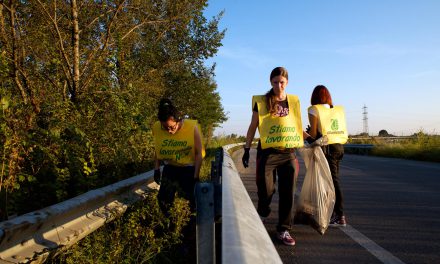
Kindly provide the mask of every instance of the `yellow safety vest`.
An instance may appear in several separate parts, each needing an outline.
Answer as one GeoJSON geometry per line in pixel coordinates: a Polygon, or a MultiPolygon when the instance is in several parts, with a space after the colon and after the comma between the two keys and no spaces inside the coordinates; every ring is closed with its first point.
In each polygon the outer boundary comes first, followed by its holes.
{"type": "Polygon", "coordinates": [[[348,141],[348,134],[346,126],[346,122],[344,108],[341,106],[335,106],[332,108],[328,108],[323,105],[314,105],[309,107],[309,109],[314,107],[317,111],[322,135],[326,135],[328,139],[328,144],[336,144],[334,143],[344,144],[348,141]]]}
{"type": "MultiPolygon", "coordinates": [[[[182,126],[175,134],[171,134],[167,131],[163,129],[159,121],[155,122],[153,128],[153,132],[155,144],[155,151],[157,159],[166,161],[173,165],[180,166],[194,165],[195,160],[194,137],[194,130],[197,125],[199,133],[202,139],[202,134],[200,126],[196,120],[185,119],[182,126]]],[[[202,143],[202,157],[205,157],[205,151],[202,143]]]]}
{"type": "Polygon", "coordinates": [[[287,98],[289,110],[289,114],[287,116],[281,117],[271,115],[266,106],[266,99],[265,95],[257,95],[252,97],[252,108],[257,103],[259,119],[259,125],[258,127],[260,136],[260,140],[262,149],[271,148],[299,148],[303,146],[303,135],[300,108],[300,103],[298,97],[294,95],[287,94],[287,98]]]}

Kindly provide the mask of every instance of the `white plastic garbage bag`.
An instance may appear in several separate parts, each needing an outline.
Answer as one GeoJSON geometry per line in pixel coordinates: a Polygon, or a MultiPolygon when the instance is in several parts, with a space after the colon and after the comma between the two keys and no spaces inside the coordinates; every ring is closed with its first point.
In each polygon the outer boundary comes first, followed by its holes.
{"type": "Polygon", "coordinates": [[[306,173],[301,190],[298,202],[297,210],[296,214],[304,214],[308,217],[308,221],[314,229],[318,231],[322,235],[324,234],[328,227],[335,203],[335,192],[330,170],[328,163],[320,146],[315,146],[308,148],[301,148],[299,151],[304,160],[306,168],[306,173]]]}

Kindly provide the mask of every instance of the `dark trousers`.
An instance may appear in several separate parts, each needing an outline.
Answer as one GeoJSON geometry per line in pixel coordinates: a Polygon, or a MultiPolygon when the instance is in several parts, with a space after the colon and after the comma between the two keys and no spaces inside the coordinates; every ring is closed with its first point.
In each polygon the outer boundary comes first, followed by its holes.
{"type": "Polygon", "coordinates": [[[292,210],[294,202],[294,192],[296,188],[296,185],[298,166],[295,153],[283,152],[284,153],[268,152],[264,150],[260,150],[257,154],[257,168],[256,179],[258,194],[258,206],[257,210],[260,216],[267,217],[271,211],[270,206],[275,189],[276,175],[278,176],[279,202],[279,210],[277,230],[279,232],[290,229],[292,218],[292,210]]]}
{"type": "Polygon", "coordinates": [[[187,166],[183,167],[170,165],[165,165],[163,169],[161,183],[158,195],[158,199],[160,207],[162,211],[165,215],[168,215],[168,210],[172,205],[174,201],[176,193],[181,197],[185,199],[189,200],[192,212],[196,211],[195,210],[195,204],[194,191],[195,181],[194,177],[195,167],[193,166],[187,166]]]}
{"type": "Polygon", "coordinates": [[[343,204],[343,193],[340,185],[339,168],[340,161],[342,160],[344,154],[344,150],[343,145],[339,144],[333,144],[326,146],[322,147],[324,153],[329,165],[331,173],[335,191],[335,200],[334,213],[340,216],[344,215],[343,204]]]}
{"type": "MultiPolygon", "coordinates": [[[[165,165],[163,169],[161,183],[158,195],[159,206],[166,217],[170,215],[169,210],[172,206],[174,202],[176,194],[180,197],[189,200],[191,212],[195,213],[195,203],[194,188],[196,182],[194,178],[195,166],[185,166],[185,167],[169,165],[165,165]]],[[[183,238],[181,248],[185,253],[188,263],[196,263],[196,222],[195,215],[191,214],[189,221],[182,229],[183,238]]],[[[171,223],[169,230],[174,230],[176,223],[171,223]]]]}

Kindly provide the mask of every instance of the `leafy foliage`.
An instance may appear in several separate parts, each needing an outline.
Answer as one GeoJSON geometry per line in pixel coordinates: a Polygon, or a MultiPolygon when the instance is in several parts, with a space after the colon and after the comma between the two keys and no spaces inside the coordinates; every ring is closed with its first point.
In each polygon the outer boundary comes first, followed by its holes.
{"type": "Polygon", "coordinates": [[[67,249],[59,256],[51,260],[52,263],[128,263],[150,263],[157,254],[169,250],[173,246],[181,242],[182,236],[182,230],[189,221],[190,211],[188,201],[181,199],[177,199],[170,210],[170,218],[164,218],[159,207],[154,193],[150,193],[144,201],[139,202],[128,209],[124,215],[113,222],[104,226],[99,230],[81,240],[79,243],[67,249]]]}
{"type": "MultiPolygon", "coordinates": [[[[127,210],[124,215],[91,234],[72,247],[64,250],[60,255],[51,259],[51,263],[192,263],[194,256],[184,250],[194,244],[195,233],[188,238],[182,237],[182,230],[188,227],[191,216],[188,201],[178,198],[170,210],[170,217],[166,218],[161,212],[156,199],[156,191],[148,194],[145,200],[134,205],[127,210]]],[[[203,163],[200,174],[201,181],[210,180],[210,164],[219,148],[224,145],[240,142],[240,138],[232,135],[230,136],[215,137],[207,147],[207,154],[203,163]]]]}
{"type": "Polygon", "coordinates": [[[387,157],[401,158],[415,160],[438,162],[440,162],[440,136],[435,134],[427,134],[421,129],[420,131],[408,137],[395,137],[389,134],[387,137],[364,137],[358,138],[350,136],[349,143],[354,144],[372,144],[375,146],[370,153],[372,155],[387,157]]]}
{"type": "Polygon", "coordinates": [[[393,135],[390,135],[387,131],[383,129],[384,130],[380,130],[378,134],[379,137],[384,137],[391,136],[393,135]]]}
{"type": "Polygon", "coordinates": [[[436,162],[440,162],[440,136],[436,135],[429,135],[423,132],[424,131],[420,131],[408,139],[395,142],[376,142],[375,147],[372,151],[372,155],[388,157],[402,158],[406,159],[426,161],[436,162]]]}
{"type": "Polygon", "coordinates": [[[19,214],[44,207],[93,189],[133,175],[151,167],[153,155],[151,125],[156,119],[156,105],[163,96],[172,97],[188,116],[199,119],[205,135],[210,136],[213,128],[226,120],[213,77],[214,67],[205,66],[205,60],[216,54],[225,32],[217,30],[221,14],[208,21],[203,15],[207,0],[157,1],[123,0],[97,1],[74,0],[70,1],[0,1],[0,158],[0,193],[3,202],[8,196],[7,208],[0,208],[0,219],[7,217],[7,210],[12,214],[19,214]]]}

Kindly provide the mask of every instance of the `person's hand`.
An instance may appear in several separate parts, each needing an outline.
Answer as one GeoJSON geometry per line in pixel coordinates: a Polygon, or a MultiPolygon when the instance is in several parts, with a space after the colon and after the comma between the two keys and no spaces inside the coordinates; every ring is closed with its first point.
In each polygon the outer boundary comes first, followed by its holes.
{"type": "Polygon", "coordinates": [[[309,133],[310,133],[311,128],[309,124],[306,129],[306,132],[309,133]]]}
{"type": "Polygon", "coordinates": [[[249,154],[250,148],[244,148],[244,153],[242,159],[243,166],[246,168],[249,166],[249,154]]]}
{"type": "Polygon", "coordinates": [[[308,144],[311,144],[316,140],[310,136],[309,136],[304,140],[306,140],[308,144]]]}
{"type": "Polygon", "coordinates": [[[161,174],[160,169],[156,169],[155,171],[154,169],[154,180],[159,186],[161,182],[161,174]]]}

